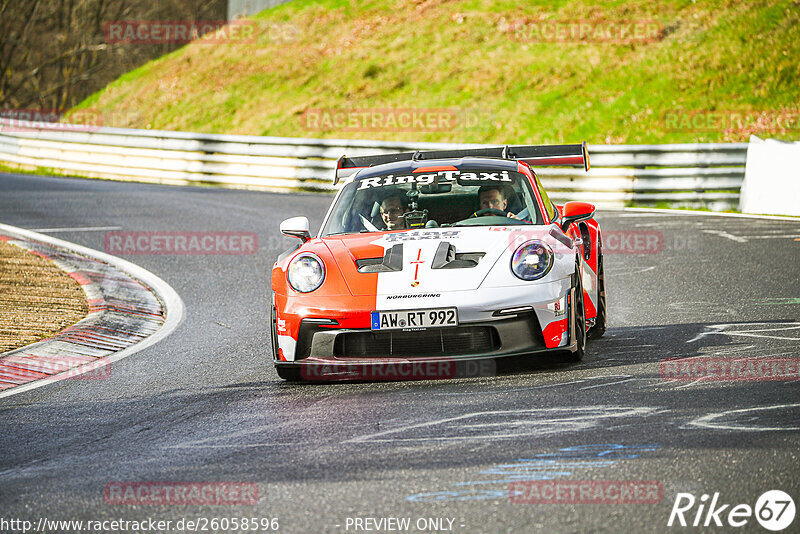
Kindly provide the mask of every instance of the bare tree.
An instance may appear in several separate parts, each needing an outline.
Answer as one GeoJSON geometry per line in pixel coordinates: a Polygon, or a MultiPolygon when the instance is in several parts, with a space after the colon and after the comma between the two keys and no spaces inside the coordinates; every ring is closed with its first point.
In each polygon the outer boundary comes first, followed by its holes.
{"type": "Polygon", "coordinates": [[[107,42],[103,27],[110,22],[124,20],[177,20],[192,21],[225,19],[226,0],[0,0],[0,109],[24,109],[28,108],[62,110],[72,106],[93,92],[97,91],[122,74],[181,45],[167,42],[160,45],[142,45],[107,42]]]}

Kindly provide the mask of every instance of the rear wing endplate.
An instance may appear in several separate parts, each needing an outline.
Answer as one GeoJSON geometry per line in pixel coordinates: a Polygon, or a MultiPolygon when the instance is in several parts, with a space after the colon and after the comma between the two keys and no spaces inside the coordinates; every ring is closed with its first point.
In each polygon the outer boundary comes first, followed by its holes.
{"type": "Polygon", "coordinates": [[[448,150],[386,154],[348,158],[342,155],[337,162],[334,185],[341,179],[348,177],[364,168],[382,164],[404,161],[411,161],[449,159],[468,157],[477,157],[500,158],[522,161],[532,166],[575,165],[582,165],[587,172],[590,166],[586,142],[578,144],[560,145],[542,145],[534,146],[530,145],[448,150]]]}

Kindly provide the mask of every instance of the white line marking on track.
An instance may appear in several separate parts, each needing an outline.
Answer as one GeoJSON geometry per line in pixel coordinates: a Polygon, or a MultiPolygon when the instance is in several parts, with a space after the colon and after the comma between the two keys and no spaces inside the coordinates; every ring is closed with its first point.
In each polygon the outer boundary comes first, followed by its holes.
{"type": "Polygon", "coordinates": [[[579,388],[579,391],[584,390],[603,387],[609,386],[635,380],[635,377],[629,376],[618,381],[601,384],[579,388]]]}
{"type": "Polygon", "coordinates": [[[688,425],[703,428],[718,430],[762,431],[785,431],[800,430],[799,426],[791,427],[770,427],[744,426],[733,424],[723,424],[714,423],[713,421],[722,417],[733,414],[741,414],[753,412],[772,410],[784,408],[795,408],[800,407],[799,403],[793,404],[784,404],[771,406],[757,407],[727,411],[709,414],[691,421],[688,425]]]}
{"type": "MultiPolygon", "coordinates": [[[[578,384],[586,382],[595,379],[607,378],[600,376],[598,377],[592,377],[566,382],[560,382],[552,384],[547,384],[543,385],[518,388],[490,390],[484,390],[483,394],[504,394],[513,392],[528,391],[556,387],[578,384]]],[[[474,392],[464,392],[460,391],[456,392],[446,392],[436,393],[416,391],[412,392],[402,392],[397,395],[412,395],[417,396],[421,395],[430,396],[461,396],[465,395],[470,396],[474,396],[474,392]]]]}
{"type": "MultiPolygon", "coordinates": [[[[769,215],[760,215],[736,213],[730,213],[712,212],[689,210],[676,210],[657,208],[621,208],[622,211],[632,213],[638,212],[642,214],[648,213],[653,215],[672,216],[678,215],[689,216],[701,216],[724,217],[754,219],[791,221],[796,222],[800,222],[800,217],[769,215]]],[[[602,211],[620,211],[618,210],[608,209],[602,211]]]]}
{"type": "Polygon", "coordinates": [[[745,238],[740,236],[736,236],[726,232],[719,230],[715,230],[703,229],[702,232],[708,234],[716,235],[720,237],[723,237],[730,240],[741,243],[746,243],[749,241],[745,238]]]}
{"type": "Polygon", "coordinates": [[[46,228],[32,229],[29,231],[35,232],[48,233],[71,232],[80,232],[87,231],[85,232],[98,231],[109,231],[120,230],[123,228],[120,226],[107,226],[105,227],[83,227],[61,228],[46,228]]]}
{"type": "Polygon", "coordinates": [[[632,275],[653,270],[656,269],[656,266],[650,266],[644,268],[631,270],[633,269],[619,267],[621,268],[606,268],[605,270],[606,274],[613,274],[617,276],[622,275],[632,275]]]}
{"type": "Polygon", "coordinates": [[[795,239],[800,238],[800,234],[794,234],[792,235],[766,235],[746,236],[742,236],[746,239],[782,239],[780,238],[787,239],[795,239]]]}
{"type": "Polygon", "coordinates": [[[710,325],[705,328],[714,330],[699,333],[693,338],[685,342],[691,343],[699,340],[709,335],[724,335],[782,340],[793,341],[800,341],[800,338],[794,338],[770,335],[756,334],[753,332],[773,332],[789,330],[800,330],[800,323],[783,323],[779,325],[775,325],[771,323],[753,322],[755,323],[727,324],[720,324],[710,325]],[[727,330],[728,327],[743,326],[756,326],[758,325],[772,325],[772,328],[739,331],[727,330]]]}
{"type": "Polygon", "coordinates": [[[275,446],[288,448],[293,447],[307,445],[307,443],[294,442],[290,443],[272,442],[245,444],[237,443],[215,444],[205,444],[197,442],[191,442],[183,444],[166,446],[163,448],[229,448],[234,447],[238,449],[241,448],[249,448],[270,447],[275,446]]]}
{"type": "Polygon", "coordinates": [[[647,407],[594,406],[568,408],[542,408],[534,410],[506,410],[475,412],[401,427],[350,439],[342,443],[410,442],[434,441],[438,442],[455,441],[486,440],[540,436],[566,432],[587,430],[596,427],[600,420],[631,416],[640,417],[659,413],[664,410],[647,407]],[[449,433],[457,435],[424,435],[408,437],[387,437],[391,434],[396,434],[419,429],[428,429],[437,426],[441,429],[439,433],[449,433]],[[489,417],[507,418],[500,421],[483,423],[479,419],[489,417]],[[486,429],[484,433],[475,433],[481,429],[486,429]],[[496,428],[502,428],[494,433],[491,429],[496,428]]]}
{"type": "Polygon", "coordinates": [[[742,347],[723,347],[716,349],[707,355],[714,356],[722,356],[734,354],[742,352],[751,353],[756,349],[756,345],[747,345],[742,347]]]}
{"type": "Polygon", "coordinates": [[[680,385],[681,386],[676,386],[672,389],[681,389],[690,387],[704,381],[703,377],[689,383],[680,385]]]}

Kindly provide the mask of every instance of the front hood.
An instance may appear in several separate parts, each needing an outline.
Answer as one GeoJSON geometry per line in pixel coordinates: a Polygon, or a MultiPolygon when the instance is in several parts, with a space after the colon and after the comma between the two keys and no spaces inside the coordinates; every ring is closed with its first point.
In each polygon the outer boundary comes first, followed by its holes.
{"type": "MultiPolygon", "coordinates": [[[[383,296],[400,293],[439,293],[445,291],[469,291],[481,287],[496,264],[510,261],[510,257],[519,245],[531,239],[540,239],[552,245],[559,245],[550,234],[550,226],[499,226],[495,227],[470,227],[426,229],[393,232],[334,236],[323,239],[333,254],[353,295],[373,294],[383,296]],[[382,258],[385,267],[373,267],[377,272],[369,273],[359,272],[357,260],[382,258]]],[[[506,264],[505,270],[499,269],[500,278],[509,278],[509,284],[517,283],[506,264]]],[[[493,275],[489,279],[496,280],[498,276],[493,275]]]]}

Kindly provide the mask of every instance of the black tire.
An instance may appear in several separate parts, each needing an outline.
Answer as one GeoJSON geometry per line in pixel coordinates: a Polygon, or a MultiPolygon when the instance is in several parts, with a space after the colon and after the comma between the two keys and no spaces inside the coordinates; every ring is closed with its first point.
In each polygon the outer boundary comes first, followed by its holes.
{"type": "Polygon", "coordinates": [[[587,338],[593,340],[601,338],[605,334],[607,323],[607,317],[606,294],[604,278],[603,257],[601,252],[598,259],[598,271],[597,275],[598,291],[598,300],[597,315],[594,326],[589,329],[587,333],[587,338]]]}
{"type": "MultiPolygon", "coordinates": [[[[271,340],[273,361],[275,362],[279,361],[278,352],[277,325],[277,316],[274,296],[273,294],[272,300],[270,317],[271,327],[271,340]]],[[[295,367],[288,367],[284,365],[275,365],[275,369],[279,377],[284,380],[291,381],[301,381],[301,374],[299,369],[295,367]]]]}
{"type": "Polygon", "coordinates": [[[572,298],[574,300],[575,320],[575,337],[577,349],[575,352],[569,353],[569,361],[576,362],[582,361],[585,355],[586,339],[586,318],[583,294],[583,289],[581,271],[580,265],[576,265],[575,282],[573,287],[572,298]]]}

